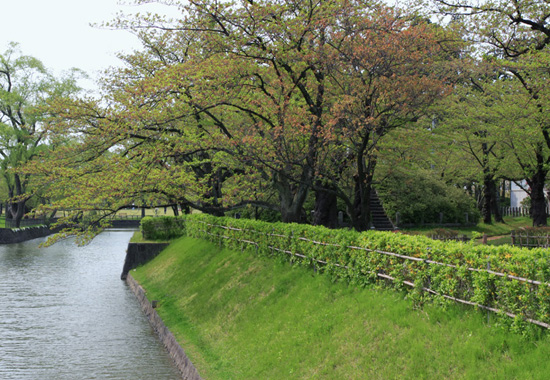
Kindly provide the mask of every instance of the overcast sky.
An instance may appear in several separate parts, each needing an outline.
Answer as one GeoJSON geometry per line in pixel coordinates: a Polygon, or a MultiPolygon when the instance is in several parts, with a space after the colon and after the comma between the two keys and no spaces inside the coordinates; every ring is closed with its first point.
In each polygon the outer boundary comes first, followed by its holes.
{"type": "MultiPolygon", "coordinates": [[[[73,67],[84,70],[92,77],[97,77],[98,73],[108,67],[120,64],[115,55],[119,51],[130,52],[140,46],[135,36],[125,31],[100,29],[90,26],[91,23],[99,23],[112,20],[118,12],[133,13],[151,11],[158,13],[166,12],[166,7],[158,5],[136,6],[119,5],[120,0],[0,0],[0,52],[5,52],[9,42],[19,42],[22,54],[34,56],[39,59],[57,75],[73,67]]],[[[93,85],[88,82],[82,85],[88,87],[93,85]]]]}

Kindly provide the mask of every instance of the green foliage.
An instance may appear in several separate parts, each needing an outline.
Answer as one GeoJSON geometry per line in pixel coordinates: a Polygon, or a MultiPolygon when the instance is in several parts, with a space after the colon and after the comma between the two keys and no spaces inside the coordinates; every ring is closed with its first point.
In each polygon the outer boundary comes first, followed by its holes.
{"type": "Polygon", "coordinates": [[[466,223],[465,214],[468,213],[468,222],[476,224],[479,219],[480,214],[475,205],[475,201],[463,190],[446,183],[429,171],[418,170],[414,173],[407,173],[399,171],[392,172],[378,187],[380,196],[383,201],[385,210],[394,221],[396,212],[400,212],[400,224],[440,223],[440,213],[443,213],[443,223],[466,223]]]}
{"type": "Polygon", "coordinates": [[[520,231],[524,232],[530,236],[546,236],[550,235],[550,227],[525,227],[520,231]]]}
{"type": "Polygon", "coordinates": [[[7,187],[7,194],[2,194],[0,201],[8,201],[14,219],[18,225],[26,210],[26,202],[34,196],[39,194],[39,189],[48,185],[49,181],[34,181],[33,176],[21,169],[24,165],[29,164],[38,156],[48,151],[51,141],[46,140],[47,128],[47,119],[52,115],[44,109],[49,103],[53,102],[61,97],[75,95],[79,90],[76,85],[77,71],[74,71],[65,78],[58,79],[49,73],[41,62],[33,57],[22,55],[16,43],[10,43],[6,51],[0,53],[0,174],[3,178],[3,187],[7,187]]]}
{"type": "MultiPolygon", "coordinates": [[[[495,236],[509,235],[511,231],[530,226],[532,223],[529,217],[504,217],[504,223],[498,223],[486,224],[481,222],[473,226],[459,226],[453,227],[459,234],[463,234],[472,237],[473,233],[486,234],[490,237],[495,236]]],[[[438,228],[436,228],[429,226],[417,226],[419,227],[407,228],[403,228],[401,232],[422,234],[428,236],[435,234],[438,228]]]]}
{"type": "Polygon", "coordinates": [[[162,216],[158,217],[146,217],[141,220],[140,229],[144,240],[170,240],[182,236],[185,232],[185,228],[184,219],[179,217],[167,216],[162,216]]]}
{"type": "MultiPolygon", "coordinates": [[[[244,219],[218,218],[203,214],[186,216],[186,233],[190,236],[208,240],[231,249],[246,250],[268,256],[275,256],[310,267],[326,273],[335,279],[343,279],[357,285],[376,284],[389,284],[402,289],[406,283],[415,284],[410,296],[420,305],[425,302],[428,288],[437,295],[438,302],[445,303],[443,295],[453,297],[545,323],[550,323],[550,314],[547,305],[550,300],[550,285],[538,285],[511,278],[507,276],[521,277],[550,284],[550,253],[545,249],[524,249],[508,246],[475,246],[471,243],[435,241],[424,236],[413,236],[390,232],[369,231],[362,233],[345,230],[330,230],[325,228],[298,224],[268,223],[244,219]],[[506,274],[499,276],[486,272],[488,265],[493,271],[506,274]],[[409,259],[381,253],[388,252],[413,258],[409,259]],[[382,276],[391,276],[395,281],[388,281],[382,276]]],[[[504,317],[502,323],[509,323],[509,317],[504,317]]]]}
{"type": "Polygon", "coordinates": [[[237,217],[237,215],[241,218],[252,219],[259,220],[267,222],[277,222],[281,221],[281,213],[278,211],[256,207],[249,205],[248,206],[238,209],[234,211],[227,212],[226,215],[230,217],[237,217]]]}

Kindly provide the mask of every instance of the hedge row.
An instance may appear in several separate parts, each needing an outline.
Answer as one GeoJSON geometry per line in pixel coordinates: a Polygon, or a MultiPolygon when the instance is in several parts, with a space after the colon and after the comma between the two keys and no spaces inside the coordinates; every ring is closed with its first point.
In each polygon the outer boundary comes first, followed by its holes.
{"type": "Polygon", "coordinates": [[[331,230],[321,227],[298,224],[268,223],[252,220],[214,217],[202,214],[185,217],[185,231],[187,235],[212,241],[236,250],[248,250],[264,255],[284,257],[356,284],[382,283],[399,288],[410,289],[410,297],[419,305],[429,297],[446,304],[450,300],[459,300],[498,312],[500,322],[517,331],[525,331],[529,321],[545,327],[550,327],[550,253],[545,249],[525,249],[508,246],[475,246],[471,243],[435,241],[424,236],[413,236],[390,232],[369,231],[361,233],[347,230],[331,230]]]}
{"type": "Polygon", "coordinates": [[[159,217],[146,217],[141,220],[140,228],[143,238],[147,240],[168,240],[182,236],[185,234],[185,217],[161,216],[159,217]]]}

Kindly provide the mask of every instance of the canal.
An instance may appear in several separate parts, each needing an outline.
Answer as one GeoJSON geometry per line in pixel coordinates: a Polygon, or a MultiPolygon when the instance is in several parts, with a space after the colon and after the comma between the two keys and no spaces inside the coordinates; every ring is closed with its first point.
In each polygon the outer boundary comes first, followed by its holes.
{"type": "Polygon", "coordinates": [[[178,371],[142,313],[136,299],[128,287],[120,278],[127,245],[133,231],[113,231],[105,231],[85,247],[77,247],[71,238],[47,248],[37,248],[42,239],[11,245],[0,245],[0,379],[164,379],[182,379],[178,371]]]}

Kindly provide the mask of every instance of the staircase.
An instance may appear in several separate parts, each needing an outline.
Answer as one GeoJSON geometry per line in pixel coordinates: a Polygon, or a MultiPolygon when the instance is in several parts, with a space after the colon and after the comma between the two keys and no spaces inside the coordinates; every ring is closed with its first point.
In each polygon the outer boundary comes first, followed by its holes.
{"type": "Polygon", "coordinates": [[[391,230],[395,230],[396,228],[391,221],[387,216],[379,198],[375,189],[373,187],[370,194],[370,207],[372,219],[372,224],[375,230],[380,230],[387,231],[391,230]]]}

